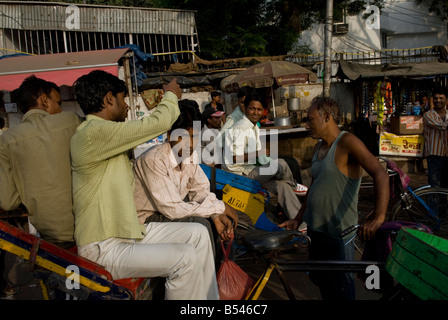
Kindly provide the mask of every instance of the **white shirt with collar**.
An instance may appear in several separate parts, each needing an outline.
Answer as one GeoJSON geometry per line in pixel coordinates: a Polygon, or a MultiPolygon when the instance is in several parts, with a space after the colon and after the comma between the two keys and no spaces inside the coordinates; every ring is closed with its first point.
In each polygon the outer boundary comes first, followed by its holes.
{"type": "MultiPolygon", "coordinates": [[[[238,121],[230,128],[224,132],[225,136],[223,164],[225,170],[238,174],[243,174],[247,176],[256,166],[257,160],[255,157],[250,157],[247,162],[244,162],[244,154],[253,154],[257,151],[261,151],[262,145],[260,139],[260,134],[258,125],[252,123],[244,114],[243,118],[238,121]],[[233,161],[233,156],[236,156],[236,161],[233,161]]],[[[269,163],[270,158],[266,156],[258,157],[258,162],[263,165],[269,163]]]]}

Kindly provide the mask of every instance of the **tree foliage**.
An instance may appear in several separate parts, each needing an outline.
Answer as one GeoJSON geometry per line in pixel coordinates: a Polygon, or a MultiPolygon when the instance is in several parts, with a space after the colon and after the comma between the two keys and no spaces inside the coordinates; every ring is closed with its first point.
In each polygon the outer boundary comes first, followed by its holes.
{"type": "MultiPolygon", "coordinates": [[[[301,32],[309,28],[313,23],[325,21],[326,0],[225,0],[217,3],[206,0],[152,0],[154,7],[197,10],[197,25],[200,42],[201,56],[211,59],[229,58],[246,56],[277,55],[286,54],[294,47],[301,32]]],[[[334,18],[341,20],[343,13],[350,15],[357,14],[365,9],[366,0],[334,0],[334,18]]],[[[371,2],[381,7],[382,0],[376,0],[371,2]]]]}
{"type": "Polygon", "coordinates": [[[448,2],[445,0],[417,0],[415,1],[419,4],[425,4],[429,6],[429,12],[433,12],[443,20],[448,22],[448,2]]]}

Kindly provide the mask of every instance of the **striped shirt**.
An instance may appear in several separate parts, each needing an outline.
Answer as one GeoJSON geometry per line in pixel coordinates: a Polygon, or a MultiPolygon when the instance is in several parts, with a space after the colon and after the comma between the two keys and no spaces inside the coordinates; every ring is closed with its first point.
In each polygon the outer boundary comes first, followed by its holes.
{"type": "Polygon", "coordinates": [[[447,124],[448,126],[447,118],[442,119],[436,111],[433,109],[424,114],[423,118],[424,128],[424,136],[425,140],[424,147],[424,156],[429,156],[433,155],[440,156],[447,156],[447,137],[448,139],[447,130],[447,124]]]}
{"type": "Polygon", "coordinates": [[[210,184],[207,177],[199,165],[186,161],[179,165],[173,153],[170,143],[166,142],[150,149],[137,158],[134,166],[135,192],[135,202],[140,222],[143,223],[150,216],[156,212],[159,212],[171,220],[192,216],[210,217],[216,214],[222,214],[225,210],[225,206],[223,201],[217,199],[216,195],[210,191],[210,184]],[[183,200],[188,196],[188,201],[183,200]]]}
{"type": "Polygon", "coordinates": [[[78,246],[105,240],[109,238],[142,239],[146,228],[139,223],[134,202],[134,181],[131,165],[127,153],[131,149],[166,132],[172,125],[179,115],[178,102],[177,96],[171,92],[167,92],[162,100],[151,115],[140,120],[120,122],[109,121],[94,115],[87,115],[86,120],[78,128],[71,141],[71,148],[73,179],[73,195],[75,218],[75,240],[78,246]]]}

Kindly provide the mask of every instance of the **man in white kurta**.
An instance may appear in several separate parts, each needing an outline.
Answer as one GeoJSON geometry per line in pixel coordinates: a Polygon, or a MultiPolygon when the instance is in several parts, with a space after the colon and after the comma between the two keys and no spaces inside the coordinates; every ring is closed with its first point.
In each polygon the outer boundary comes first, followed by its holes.
{"type": "Polygon", "coordinates": [[[272,193],[277,194],[278,202],[286,212],[287,216],[291,218],[296,216],[301,206],[301,204],[296,195],[293,188],[297,186],[290,169],[286,162],[282,159],[271,159],[262,148],[260,137],[260,130],[257,123],[263,114],[263,107],[260,98],[255,94],[249,94],[245,100],[245,115],[230,128],[225,131],[225,143],[223,168],[228,171],[251,178],[260,182],[262,186],[272,193]]]}

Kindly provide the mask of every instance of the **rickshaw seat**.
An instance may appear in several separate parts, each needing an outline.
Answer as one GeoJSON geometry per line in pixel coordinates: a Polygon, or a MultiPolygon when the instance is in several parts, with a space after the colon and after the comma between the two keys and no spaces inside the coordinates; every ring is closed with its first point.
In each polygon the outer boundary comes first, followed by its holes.
{"type": "Polygon", "coordinates": [[[79,271],[79,279],[80,285],[87,287],[90,294],[90,299],[139,299],[140,295],[144,294],[141,287],[149,279],[143,278],[134,278],[114,280],[111,274],[102,266],[96,263],[76,254],[76,248],[64,249],[46,241],[38,237],[20,229],[4,221],[0,220],[0,248],[29,261],[33,267],[36,265],[60,276],[65,278],[76,279],[76,277],[71,277],[72,273],[66,268],[75,266],[79,271]]]}
{"type": "Polygon", "coordinates": [[[306,246],[309,242],[309,238],[301,232],[296,230],[282,231],[274,231],[254,230],[244,236],[243,241],[246,246],[249,250],[260,252],[279,251],[289,250],[294,248],[298,246],[306,246]]]}

